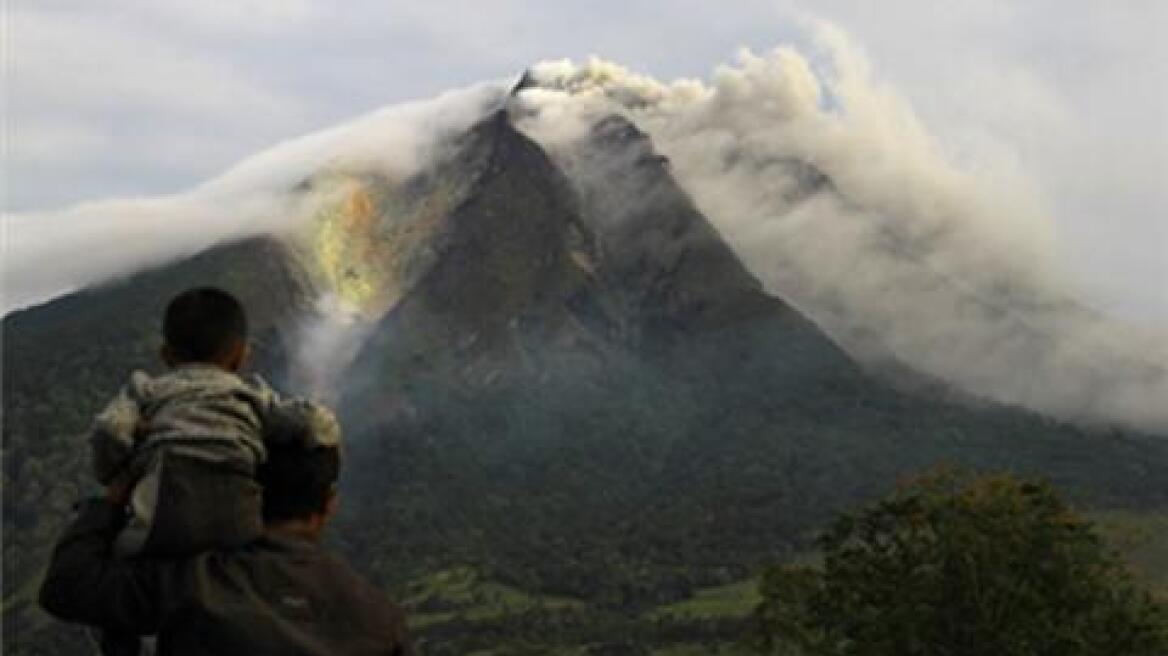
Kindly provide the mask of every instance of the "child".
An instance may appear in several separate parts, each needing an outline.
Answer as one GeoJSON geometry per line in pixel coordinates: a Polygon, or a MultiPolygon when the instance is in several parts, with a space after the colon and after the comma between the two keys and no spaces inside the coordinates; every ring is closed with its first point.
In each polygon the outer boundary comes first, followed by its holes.
{"type": "MultiPolygon", "coordinates": [[[[118,534],[114,548],[122,556],[165,556],[188,555],[210,549],[228,549],[244,545],[262,534],[261,489],[254,479],[256,467],[265,460],[265,430],[277,425],[286,432],[289,422],[300,425],[323,442],[339,440],[339,430],[329,410],[302,400],[282,400],[258,378],[248,383],[238,375],[248,355],[246,316],[240,303],[228,293],[212,288],[196,288],[178,295],[168,305],[163,323],[164,343],[160,355],[171,371],[154,379],[143,372],[133,372],[127,385],[97,417],[90,434],[95,475],[102,485],[132,485],[126,527],[118,534]]],[[[136,639],[108,631],[102,641],[105,653],[137,653],[136,639]]]]}

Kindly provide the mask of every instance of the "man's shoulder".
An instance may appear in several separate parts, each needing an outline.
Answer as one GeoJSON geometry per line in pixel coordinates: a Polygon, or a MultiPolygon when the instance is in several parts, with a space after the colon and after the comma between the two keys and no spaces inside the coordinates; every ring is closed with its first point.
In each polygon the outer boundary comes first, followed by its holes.
{"type": "Polygon", "coordinates": [[[194,556],[194,567],[212,571],[218,576],[230,575],[245,576],[261,586],[271,579],[282,579],[286,581],[301,581],[305,587],[336,596],[350,596],[400,612],[397,606],[386,594],[371,583],[340,556],[312,541],[264,535],[240,548],[209,551],[194,556]]]}
{"type": "Polygon", "coordinates": [[[317,614],[316,622],[326,621],[340,610],[345,622],[359,633],[386,640],[405,641],[405,613],[387,594],[373,585],[342,558],[311,542],[264,536],[239,549],[207,552],[194,557],[193,566],[196,587],[207,593],[198,603],[212,603],[224,598],[223,592],[249,599],[248,603],[266,605],[276,615],[288,615],[288,619],[307,614],[317,614]]]}
{"type": "Polygon", "coordinates": [[[351,564],[337,554],[318,546],[319,568],[320,574],[333,583],[339,597],[351,599],[357,604],[356,608],[382,619],[388,614],[404,620],[404,613],[385,591],[378,588],[367,578],[354,569],[351,564]]]}
{"type": "Polygon", "coordinates": [[[342,559],[334,554],[325,554],[339,590],[338,599],[343,601],[350,612],[353,623],[365,634],[402,645],[408,645],[405,611],[384,591],[379,589],[342,559]]]}

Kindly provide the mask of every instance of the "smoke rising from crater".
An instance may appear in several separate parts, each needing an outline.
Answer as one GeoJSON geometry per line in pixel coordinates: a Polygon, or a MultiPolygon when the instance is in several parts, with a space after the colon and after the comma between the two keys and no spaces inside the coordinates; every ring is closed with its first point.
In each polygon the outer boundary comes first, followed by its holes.
{"type": "Polygon", "coordinates": [[[579,157],[575,146],[599,117],[621,113],[649,134],[658,150],[669,158],[674,175],[766,288],[796,305],[858,357],[874,365],[910,366],[980,396],[1087,423],[1115,424],[1168,435],[1168,338],[1119,324],[1083,306],[1059,266],[1058,245],[1042,199],[1025,177],[989,166],[975,174],[952,165],[903,100],[874,79],[865,60],[842,33],[817,24],[810,56],[788,47],[760,56],[744,50],[735,65],[717,68],[711,81],[685,80],[663,83],[602,60],[545,62],[532,69],[534,86],[521,92],[517,104],[522,128],[550,151],[572,177],[588,176],[596,161],[579,157]]]}

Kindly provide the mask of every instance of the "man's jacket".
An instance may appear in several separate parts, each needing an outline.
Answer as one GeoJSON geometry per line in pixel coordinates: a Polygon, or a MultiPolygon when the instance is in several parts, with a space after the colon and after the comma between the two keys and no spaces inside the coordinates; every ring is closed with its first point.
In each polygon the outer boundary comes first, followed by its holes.
{"type": "Polygon", "coordinates": [[[412,654],[406,634],[403,612],[349,567],[311,541],[269,533],[245,547],[231,551],[208,552],[184,559],[118,558],[111,545],[124,518],[121,508],[97,498],[84,504],[79,515],[57,544],[40,595],[41,606],[60,619],[147,635],[157,634],[159,656],[254,654],[298,656],[370,655],[391,656],[412,654]]]}

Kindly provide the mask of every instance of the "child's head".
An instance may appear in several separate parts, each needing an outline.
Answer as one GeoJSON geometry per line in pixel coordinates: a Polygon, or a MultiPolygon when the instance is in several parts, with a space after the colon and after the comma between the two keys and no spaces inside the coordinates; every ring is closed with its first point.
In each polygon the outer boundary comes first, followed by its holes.
{"type": "Polygon", "coordinates": [[[216,288],[204,287],[185,291],[171,300],[166,309],[163,325],[165,343],[162,349],[162,358],[171,366],[192,363],[215,364],[229,371],[239,371],[247,356],[247,320],[242,306],[231,294],[216,288]]]}

